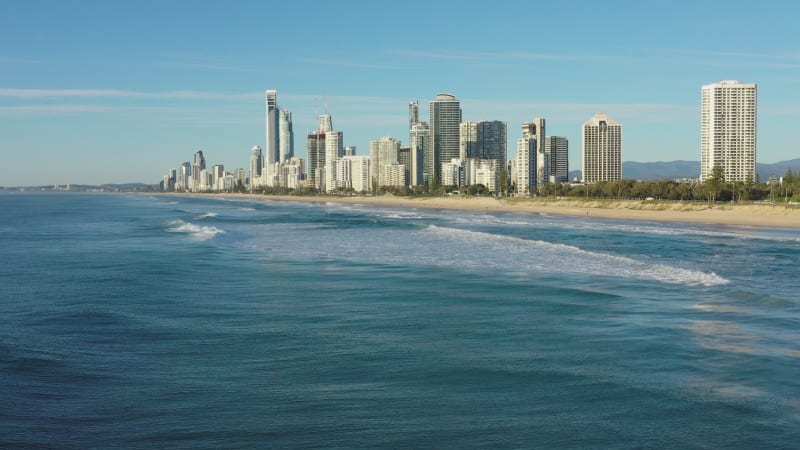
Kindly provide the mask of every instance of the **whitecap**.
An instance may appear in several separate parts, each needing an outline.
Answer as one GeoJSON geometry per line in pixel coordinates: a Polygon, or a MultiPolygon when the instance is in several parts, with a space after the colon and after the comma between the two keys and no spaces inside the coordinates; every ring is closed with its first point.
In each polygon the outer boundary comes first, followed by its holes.
{"type": "Polygon", "coordinates": [[[523,270],[542,272],[580,273],[590,275],[603,275],[626,278],[650,280],[674,284],[701,286],[711,286],[727,284],[728,280],[716,274],[659,264],[647,263],[627,257],[604,253],[583,250],[575,246],[467,230],[430,225],[425,231],[452,240],[460,241],[468,246],[471,257],[485,262],[501,258],[500,264],[523,270]]]}
{"type": "Polygon", "coordinates": [[[212,238],[219,234],[226,232],[219,228],[212,226],[200,226],[189,222],[185,222],[181,220],[177,220],[168,224],[167,231],[171,232],[187,234],[199,240],[207,240],[212,238]]]}

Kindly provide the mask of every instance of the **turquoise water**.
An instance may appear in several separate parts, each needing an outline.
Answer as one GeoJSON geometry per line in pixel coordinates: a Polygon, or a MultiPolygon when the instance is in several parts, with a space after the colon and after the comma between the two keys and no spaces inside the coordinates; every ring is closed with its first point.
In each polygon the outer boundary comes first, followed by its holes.
{"type": "Polygon", "coordinates": [[[172,196],[43,193],[0,195],[0,447],[171,448],[325,447],[454,448],[521,447],[796,448],[800,439],[800,231],[605,220],[534,215],[443,211],[172,196]]]}

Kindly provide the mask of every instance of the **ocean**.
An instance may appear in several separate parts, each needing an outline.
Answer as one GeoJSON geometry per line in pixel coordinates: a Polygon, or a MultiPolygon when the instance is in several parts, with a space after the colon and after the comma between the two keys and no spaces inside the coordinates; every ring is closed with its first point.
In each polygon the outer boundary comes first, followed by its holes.
{"type": "Polygon", "coordinates": [[[121,194],[22,193],[0,196],[0,448],[799,448],[800,439],[800,230],[612,220],[521,214],[452,211],[226,198],[121,194]]]}

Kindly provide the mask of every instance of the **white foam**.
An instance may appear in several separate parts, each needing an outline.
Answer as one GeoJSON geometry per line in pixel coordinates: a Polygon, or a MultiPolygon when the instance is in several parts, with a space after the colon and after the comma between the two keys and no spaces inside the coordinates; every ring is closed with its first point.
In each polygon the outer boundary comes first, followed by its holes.
{"type": "Polygon", "coordinates": [[[219,228],[211,226],[201,226],[180,220],[169,223],[167,230],[171,232],[187,234],[199,240],[207,240],[212,238],[219,234],[226,232],[219,228]]]}
{"type": "Polygon", "coordinates": [[[514,269],[541,272],[580,273],[590,275],[604,275],[616,277],[651,280],[675,284],[712,286],[726,284],[730,281],[715,274],[658,264],[647,263],[630,258],[611,254],[587,251],[574,246],[493,234],[454,228],[440,227],[431,224],[425,231],[451,240],[460,241],[461,246],[470,246],[468,251],[473,257],[491,265],[490,261],[500,259],[500,264],[509,266],[514,269]]]}
{"type": "Polygon", "coordinates": [[[198,218],[196,219],[212,218],[217,216],[217,213],[212,212],[208,212],[202,214],[195,218],[198,218]]]}

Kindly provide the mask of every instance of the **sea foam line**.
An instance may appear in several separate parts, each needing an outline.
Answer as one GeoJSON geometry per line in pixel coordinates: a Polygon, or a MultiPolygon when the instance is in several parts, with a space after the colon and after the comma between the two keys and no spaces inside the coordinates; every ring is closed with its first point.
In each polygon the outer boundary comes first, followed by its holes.
{"type": "Polygon", "coordinates": [[[482,253],[487,257],[511,258],[515,266],[535,271],[549,272],[556,271],[599,275],[603,274],[620,277],[651,280],[675,284],[712,286],[727,284],[728,280],[715,274],[658,264],[647,263],[623,256],[587,251],[574,246],[537,240],[529,240],[511,236],[506,236],[474,231],[430,225],[425,231],[461,241],[469,241],[470,250],[482,253]],[[478,250],[479,245],[485,247],[478,250]]]}

